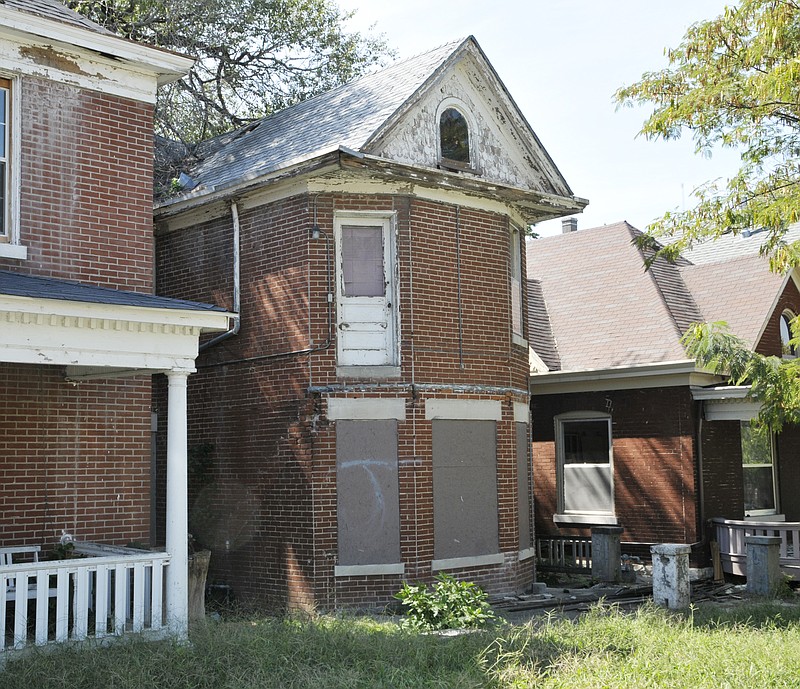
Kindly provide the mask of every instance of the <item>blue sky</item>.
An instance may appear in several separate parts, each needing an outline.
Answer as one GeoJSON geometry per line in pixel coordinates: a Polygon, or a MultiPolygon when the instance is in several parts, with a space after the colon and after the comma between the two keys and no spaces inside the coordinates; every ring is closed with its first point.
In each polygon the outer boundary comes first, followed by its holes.
{"type": "MultiPolygon", "coordinates": [[[[373,25],[376,33],[382,33],[401,59],[464,36],[473,34],[576,195],[589,199],[590,204],[579,218],[579,229],[625,220],[642,229],[665,211],[692,205],[691,191],[703,182],[732,175],[738,166],[735,153],[719,151],[709,159],[694,154],[694,145],[688,137],[676,142],[648,141],[636,136],[646,116],[647,109],[617,109],[611,98],[617,88],[637,80],[644,73],[666,66],[665,48],[676,46],[691,23],[717,16],[726,3],[716,0],[488,0],[336,0],[341,8],[358,10],[349,26],[362,31],[373,25]]],[[[560,231],[560,220],[540,224],[536,229],[544,235],[560,231]]]]}

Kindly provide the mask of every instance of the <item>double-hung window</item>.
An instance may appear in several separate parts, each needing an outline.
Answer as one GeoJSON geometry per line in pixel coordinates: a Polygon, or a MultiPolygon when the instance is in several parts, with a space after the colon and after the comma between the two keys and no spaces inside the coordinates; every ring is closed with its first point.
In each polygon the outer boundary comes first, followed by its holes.
{"type": "Polygon", "coordinates": [[[742,450],[744,507],[746,517],[773,515],[778,511],[775,467],[773,445],[773,435],[767,427],[754,428],[749,421],[741,421],[741,446],[742,450]]]}
{"type": "Polygon", "coordinates": [[[18,183],[20,174],[19,135],[19,109],[16,105],[19,99],[18,82],[7,77],[0,76],[0,258],[26,259],[27,255],[26,248],[19,243],[19,234],[18,183]]]}
{"type": "Polygon", "coordinates": [[[10,139],[11,119],[11,83],[9,79],[0,77],[0,210],[0,241],[8,242],[10,237],[11,215],[10,205],[11,201],[10,180],[11,173],[10,166],[11,143],[10,139]]]}
{"type": "Polygon", "coordinates": [[[592,412],[573,412],[556,417],[556,440],[558,471],[558,513],[555,521],[604,524],[614,523],[613,459],[611,425],[611,417],[605,414],[592,412]]]}

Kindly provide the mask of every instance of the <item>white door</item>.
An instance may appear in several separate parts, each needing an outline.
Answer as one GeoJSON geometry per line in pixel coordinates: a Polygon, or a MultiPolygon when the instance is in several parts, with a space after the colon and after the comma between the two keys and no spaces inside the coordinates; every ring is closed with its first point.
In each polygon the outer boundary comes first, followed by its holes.
{"type": "Polygon", "coordinates": [[[392,224],[390,218],[363,217],[354,216],[337,218],[336,227],[337,271],[337,352],[339,366],[375,366],[396,364],[395,323],[395,308],[393,296],[392,224]]]}

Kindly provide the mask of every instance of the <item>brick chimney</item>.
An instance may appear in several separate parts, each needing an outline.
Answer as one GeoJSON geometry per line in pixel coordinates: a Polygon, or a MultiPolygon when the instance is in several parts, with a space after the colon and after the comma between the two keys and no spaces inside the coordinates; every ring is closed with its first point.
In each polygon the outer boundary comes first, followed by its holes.
{"type": "Polygon", "coordinates": [[[569,218],[562,218],[562,233],[576,232],[578,228],[577,229],[578,220],[574,216],[569,218]]]}

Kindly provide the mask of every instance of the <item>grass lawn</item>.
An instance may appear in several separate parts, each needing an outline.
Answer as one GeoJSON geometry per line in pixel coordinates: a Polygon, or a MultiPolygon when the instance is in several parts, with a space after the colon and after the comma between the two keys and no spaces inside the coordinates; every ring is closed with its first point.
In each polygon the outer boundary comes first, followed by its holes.
{"type": "Polygon", "coordinates": [[[266,618],[225,620],[193,628],[191,645],[136,642],[106,648],[40,653],[8,663],[4,672],[0,671],[0,686],[4,689],[62,689],[227,688],[311,687],[326,689],[365,687],[406,688],[436,687],[466,689],[473,687],[620,687],[743,688],[800,687],[800,605],[763,604],[726,609],[707,605],[677,616],[648,605],[626,614],[613,607],[598,606],[575,622],[546,615],[524,625],[505,625],[486,631],[446,638],[402,630],[394,623],[362,618],[321,617],[307,620],[266,618]]]}

